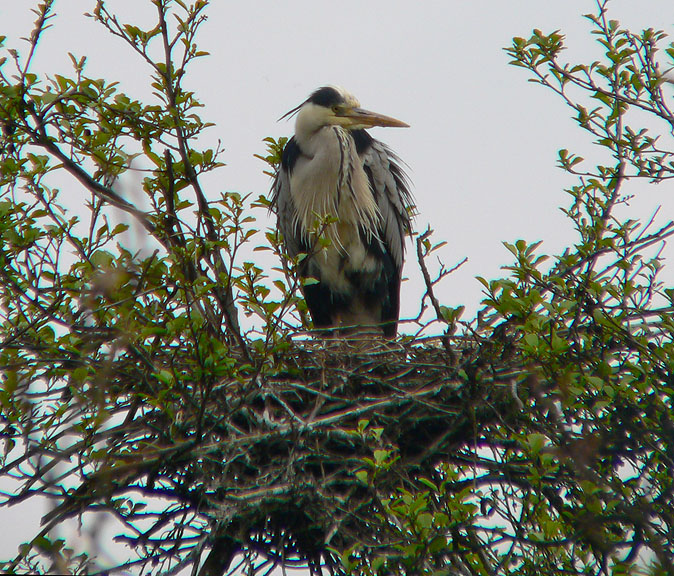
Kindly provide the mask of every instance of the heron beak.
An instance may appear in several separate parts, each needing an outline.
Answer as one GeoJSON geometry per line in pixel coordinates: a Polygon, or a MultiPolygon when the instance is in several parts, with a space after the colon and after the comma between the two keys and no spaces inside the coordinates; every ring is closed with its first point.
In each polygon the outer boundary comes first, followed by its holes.
{"type": "Polygon", "coordinates": [[[341,115],[348,120],[349,127],[354,128],[362,127],[364,128],[376,126],[389,127],[409,127],[408,124],[397,119],[360,108],[351,108],[344,111],[341,115]]]}

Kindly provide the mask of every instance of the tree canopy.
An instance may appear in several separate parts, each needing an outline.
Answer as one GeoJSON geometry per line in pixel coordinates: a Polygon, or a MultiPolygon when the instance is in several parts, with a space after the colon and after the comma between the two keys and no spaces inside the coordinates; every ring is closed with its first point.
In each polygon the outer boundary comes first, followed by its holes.
{"type": "MultiPolygon", "coordinates": [[[[53,0],[40,2],[27,50],[4,45],[0,66],[0,422],[4,442],[0,471],[14,488],[0,495],[4,507],[42,496],[54,504],[33,537],[1,565],[9,573],[177,573],[185,569],[205,576],[234,572],[267,573],[279,566],[348,574],[568,575],[674,574],[674,391],[674,288],[661,281],[663,245],[674,232],[674,223],[660,213],[643,222],[628,213],[632,182],[659,183],[674,178],[672,97],[663,69],[674,64],[674,47],[660,30],[629,31],[610,18],[608,0],[598,0],[588,18],[604,56],[596,62],[566,61],[563,33],[536,31],[505,49],[512,63],[567,104],[580,130],[590,134],[602,160],[589,162],[570,149],[559,150],[559,166],[575,178],[563,207],[576,236],[560,254],[543,254],[540,243],[519,239],[504,244],[513,256],[500,279],[483,279],[484,304],[473,320],[443,303],[443,279],[453,271],[428,259],[441,245],[429,231],[415,236],[416,253],[426,290],[414,331],[390,343],[313,337],[296,278],[274,230],[259,231],[251,209],[268,207],[268,200],[204,188],[204,175],[221,167],[222,150],[200,148],[200,138],[211,125],[201,117],[199,98],[184,86],[194,60],[205,56],[196,43],[208,6],[206,1],[154,0],[156,23],[147,29],[120,20],[106,2],[99,0],[90,16],[151,68],[152,102],[133,99],[111,80],[87,77],[86,60],[72,57],[72,75],[38,75],[30,65],[52,14],[53,0]],[[102,515],[115,521],[117,540],[127,545],[131,555],[112,567],[56,529],[69,519],[81,518],[85,527],[102,515]],[[120,192],[119,178],[130,171],[141,174],[146,211],[120,192]],[[131,251],[123,240],[130,224],[115,222],[113,208],[127,213],[146,239],[146,250],[131,251]],[[240,255],[248,245],[278,254],[278,268],[269,271],[240,255]],[[76,194],[86,199],[86,209],[76,211],[66,200],[76,194]]],[[[273,173],[284,142],[269,139],[263,157],[273,173]]]]}

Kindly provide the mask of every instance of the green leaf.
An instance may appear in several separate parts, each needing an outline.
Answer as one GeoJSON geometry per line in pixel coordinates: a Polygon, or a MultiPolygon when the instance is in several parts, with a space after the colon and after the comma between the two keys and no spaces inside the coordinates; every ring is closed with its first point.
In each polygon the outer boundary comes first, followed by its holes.
{"type": "Polygon", "coordinates": [[[367,471],[363,470],[360,470],[355,473],[355,475],[360,482],[364,485],[368,485],[369,483],[369,476],[367,471]]]}
{"type": "Polygon", "coordinates": [[[538,433],[532,433],[527,435],[526,440],[527,444],[529,448],[533,454],[539,454],[546,444],[547,443],[547,439],[545,435],[538,433]]]}

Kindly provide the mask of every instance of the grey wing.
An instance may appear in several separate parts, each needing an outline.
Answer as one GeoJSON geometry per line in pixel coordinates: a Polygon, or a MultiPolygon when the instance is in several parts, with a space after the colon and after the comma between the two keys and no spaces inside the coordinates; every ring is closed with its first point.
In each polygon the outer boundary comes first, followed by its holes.
{"type": "Polygon", "coordinates": [[[368,175],[374,196],[380,212],[382,220],[381,238],[387,246],[399,272],[403,264],[405,235],[411,233],[411,220],[410,213],[413,208],[413,201],[410,189],[409,179],[400,165],[400,160],[386,145],[374,139],[372,143],[364,153],[362,157],[365,170],[368,175]]]}
{"type": "Polygon", "coordinates": [[[285,247],[289,256],[294,257],[303,251],[301,243],[301,235],[298,229],[298,220],[295,206],[292,199],[290,184],[290,176],[288,171],[285,167],[280,166],[277,173],[272,187],[271,208],[277,215],[277,225],[280,232],[282,233],[285,247]]]}

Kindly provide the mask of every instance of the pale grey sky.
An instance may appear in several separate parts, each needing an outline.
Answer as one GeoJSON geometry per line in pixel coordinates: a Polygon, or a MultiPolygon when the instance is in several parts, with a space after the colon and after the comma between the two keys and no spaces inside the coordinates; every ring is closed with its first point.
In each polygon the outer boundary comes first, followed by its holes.
{"type": "MultiPolygon", "coordinates": [[[[292,134],[293,124],[275,120],[302,101],[313,89],[325,84],[339,84],[354,93],[365,107],[409,122],[409,129],[374,129],[373,135],[390,145],[409,166],[418,208],[417,230],[434,227],[436,240],[449,242],[439,255],[449,267],[467,256],[470,261],[444,283],[437,294],[446,305],[468,305],[467,320],[478,307],[483,294],[475,276],[496,277],[512,260],[501,241],[544,240],[541,252],[557,253],[574,238],[572,227],[557,208],[568,203],[563,188],[576,182],[556,167],[557,149],[566,148],[588,158],[593,154],[587,135],[570,119],[571,111],[550,92],[529,83],[526,71],[508,65],[503,49],[513,36],[528,36],[535,27],[547,32],[560,28],[567,38],[567,58],[591,61],[601,54],[582,15],[595,9],[593,0],[554,2],[547,0],[438,0],[422,2],[391,0],[324,2],[302,0],[213,1],[200,37],[201,47],[212,55],[194,64],[187,84],[205,104],[201,117],[215,124],[206,137],[210,143],[222,139],[226,167],[207,180],[207,194],[214,199],[222,189],[266,195],[270,184],[262,163],[252,155],[264,152],[263,137],[292,134]]],[[[136,97],[150,98],[148,71],[121,41],[106,36],[102,28],[80,14],[94,9],[95,0],[56,0],[57,17],[43,39],[35,61],[35,71],[70,74],[69,52],[88,56],[87,75],[121,81],[121,88],[136,97]]],[[[632,30],[651,27],[673,31],[674,5],[670,0],[616,0],[610,4],[611,17],[632,30]]],[[[18,37],[29,35],[32,25],[31,0],[0,0],[0,33],[8,36],[7,46],[25,50],[18,37]]],[[[9,521],[14,528],[0,543],[0,558],[7,556],[39,524],[36,510],[25,507],[0,511],[5,527],[9,521]]],[[[644,189],[631,204],[638,216],[647,218],[658,204],[664,204],[660,222],[674,215],[674,185],[667,183],[644,189]]],[[[403,316],[415,315],[422,289],[412,245],[408,244],[407,282],[403,286],[403,316]]],[[[107,5],[128,21],[150,27],[154,8],[140,0],[108,0],[107,5]]]]}
{"type": "MultiPolygon", "coordinates": [[[[514,35],[528,36],[534,27],[547,31],[560,29],[567,35],[568,57],[597,58],[602,53],[589,34],[590,23],[581,16],[594,9],[594,1],[429,1],[422,4],[399,1],[321,3],[311,0],[236,2],[213,1],[200,37],[201,47],[212,55],[194,63],[187,85],[195,90],[205,106],[201,116],[215,124],[205,138],[211,143],[222,141],[228,166],[207,180],[207,192],[214,199],[222,189],[266,195],[270,184],[263,165],[253,154],[264,152],[263,137],[292,134],[293,123],[275,120],[322,84],[339,84],[354,93],[365,107],[400,118],[412,126],[408,129],[374,129],[373,134],[390,145],[409,166],[418,208],[417,230],[434,227],[437,239],[449,242],[440,255],[449,267],[467,256],[470,261],[445,282],[441,294],[446,305],[464,304],[474,313],[482,296],[475,276],[495,277],[510,258],[501,241],[544,239],[543,251],[557,252],[573,237],[571,225],[557,208],[568,203],[563,188],[576,182],[555,166],[558,148],[568,148],[586,157],[592,154],[589,139],[570,118],[570,110],[549,91],[529,83],[526,71],[507,65],[508,57],[502,50],[514,35]]],[[[106,36],[102,28],[80,14],[93,8],[93,0],[56,1],[57,18],[44,38],[34,68],[66,74],[71,70],[67,52],[88,56],[88,75],[118,80],[132,96],[150,98],[148,70],[120,40],[106,36]]],[[[611,4],[612,16],[633,29],[651,26],[669,29],[674,25],[674,6],[666,0],[639,1],[617,0],[611,4]]],[[[0,21],[8,37],[25,36],[31,28],[30,0],[0,7],[0,21]]],[[[402,316],[414,315],[422,288],[410,243],[402,316]]],[[[108,6],[125,18],[152,26],[154,12],[148,1],[110,0],[108,6]]],[[[643,215],[669,195],[670,184],[649,189],[643,215]]],[[[138,181],[126,180],[132,189],[138,181]]]]}

